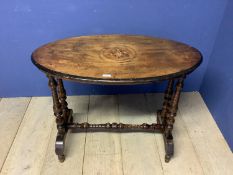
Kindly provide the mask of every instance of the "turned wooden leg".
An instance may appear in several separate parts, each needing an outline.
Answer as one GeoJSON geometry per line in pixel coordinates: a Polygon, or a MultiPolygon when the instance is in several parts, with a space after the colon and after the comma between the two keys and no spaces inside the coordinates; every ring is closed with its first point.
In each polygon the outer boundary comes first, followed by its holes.
{"type": "Polygon", "coordinates": [[[174,152],[174,146],[172,133],[173,127],[174,121],[175,123],[175,118],[178,108],[178,104],[180,96],[181,91],[182,89],[185,76],[184,76],[182,77],[181,77],[177,80],[175,92],[173,93],[172,97],[169,102],[168,101],[167,108],[165,114],[165,120],[166,120],[165,124],[164,139],[166,155],[165,156],[165,162],[169,162],[170,158],[173,156],[174,152]]]}
{"type": "Polygon", "coordinates": [[[157,113],[157,123],[159,124],[163,124],[164,126],[166,121],[165,118],[166,114],[169,102],[170,102],[173,92],[174,80],[172,79],[168,81],[168,83],[164,96],[164,100],[162,110],[158,110],[157,113]]]}
{"type": "Polygon", "coordinates": [[[68,107],[68,103],[66,101],[67,98],[65,89],[63,83],[62,79],[57,79],[58,85],[58,95],[61,105],[62,109],[62,113],[64,120],[65,118],[65,123],[73,122],[73,115],[72,117],[73,112],[71,108],[70,110],[68,107]]]}
{"type": "MultiPolygon", "coordinates": [[[[64,150],[65,144],[66,129],[65,124],[65,120],[62,105],[63,105],[64,108],[64,104],[60,104],[62,103],[59,100],[58,94],[57,91],[57,83],[54,77],[52,76],[48,76],[49,82],[49,86],[51,90],[52,94],[53,102],[53,106],[54,114],[56,118],[57,127],[58,131],[56,139],[55,150],[55,152],[58,156],[59,161],[62,162],[65,160],[64,150]]],[[[64,103],[65,99],[63,102],[64,103]]]]}

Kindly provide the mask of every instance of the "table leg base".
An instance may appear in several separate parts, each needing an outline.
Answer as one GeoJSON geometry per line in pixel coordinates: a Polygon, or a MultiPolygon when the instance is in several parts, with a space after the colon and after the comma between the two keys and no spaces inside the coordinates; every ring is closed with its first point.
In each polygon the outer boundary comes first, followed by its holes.
{"type": "Polygon", "coordinates": [[[79,123],[73,123],[73,115],[72,117],[73,112],[70,108],[69,110],[69,118],[68,116],[65,132],[58,132],[56,140],[55,149],[55,151],[57,155],[60,162],[64,162],[65,158],[64,150],[65,148],[65,141],[66,135],[69,129],[71,129],[71,133],[75,128],[79,132],[86,132],[90,131],[93,132],[104,131],[125,132],[133,132],[137,131],[142,132],[155,132],[162,133],[163,135],[165,150],[165,162],[169,162],[174,153],[174,146],[173,139],[172,135],[166,136],[164,132],[164,120],[162,116],[161,115],[161,110],[157,110],[157,123],[149,124],[144,123],[144,124],[139,125],[133,124],[113,123],[99,124],[79,123]]]}
{"type": "Polygon", "coordinates": [[[64,151],[65,148],[65,144],[66,132],[62,133],[58,133],[56,139],[55,148],[55,152],[57,155],[60,162],[64,162],[65,158],[64,151]]]}
{"type": "Polygon", "coordinates": [[[169,136],[169,138],[163,134],[165,149],[165,153],[166,151],[165,156],[165,162],[169,162],[174,153],[174,145],[172,136],[169,136]]]}
{"type": "Polygon", "coordinates": [[[65,155],[58,155],[58,159],[62,164],[65,160],[65,155]]]}
{"type": "MultiPolygon", "coordinates": [[[[60,162],[64,162],[65,158],[64,149],[65,151],[65,141],[68,130],[67,126],[66,128],[63,129],[65,130],[59,131],[58,129],[58,131],[55,144],[55,152],[57,155],[60,162]]],[[[68,116],[67,121],[69,122],[73,122],[73,111],[72,109],[68,109],[68,116]]]]}
{"type": "Polygon", "coordinates": [[[157,111],[157,123],[147,124],[148,123],[138,124],[110,123],[100,124],[93,124],[85,122],[83,123],[74,123],[72,113],[74,112],[70,109],[68,109],[68,105],[66,101],[66,93],[61,79],[58,79],[58,84],[55,78],[49,75],[48,74],[49,81],[49,85],[52,91],[54,115],[58,118],[56,119],[58,132],[56,139],[55,148],[55,152],[57,155],[60,162],[64,162],[65,158],[64,150],[65,148],[65,141],[66,135],[69,129],[73,130],[77,130],[80,132],[89,132],[87,131],[96,132],[108,131],[119,132],[158,132],[163,134],[164,143],[165,151],[165,162],[169,162],[174,153],[174,145],[172,133],[173,125],[175,121],[174,117],[176,116],[180,94],[185,76],[179,77],[177,79],[176,87],[173,87],[175,79],[169,80],[167,89],[164,96],[164,101],[162,109],[157,111]]]}
{"type": "MultiPolygon", "coordinates": [[[[169,162],[174,153],[174,146],[173,137],[171,133],[169,136],[168,135],[167,137],[165,133],[163,133],[164,144],[165,150],[165,162],[169,162]]],[[[161,116],[161,114],[162,110],[158,110],[157,113],[157,123],[165,125],[164,122],[165,121],[163,116],[161,116]]]]}

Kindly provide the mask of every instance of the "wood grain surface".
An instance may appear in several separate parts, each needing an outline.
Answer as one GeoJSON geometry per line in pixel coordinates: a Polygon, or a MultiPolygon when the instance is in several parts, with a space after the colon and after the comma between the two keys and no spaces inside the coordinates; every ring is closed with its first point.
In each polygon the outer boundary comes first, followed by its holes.
{"type": "Polygon", "coordinates": [[[32,62],[40,69],[46,73],[61,77],[61,78],[74,80],[82,82],[87,81],[91,83],[116,84],[128,84],[147,83],[153,81],[168,79],[192,72],[201,63],[202,59],[201,53],[197,49],[182,43],[169,40],[137,35],[97,35],[95,36],[83,36],[70,38],[56,41],[45,45],[35,50],[32,54],[32,62]]]}

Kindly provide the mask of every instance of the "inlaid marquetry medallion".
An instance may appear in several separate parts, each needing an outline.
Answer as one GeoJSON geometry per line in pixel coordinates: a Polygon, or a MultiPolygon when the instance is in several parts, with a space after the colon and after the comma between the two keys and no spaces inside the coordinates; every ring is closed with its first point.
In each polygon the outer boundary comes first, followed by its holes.
{"type": "Polygon", "coordinates": [[[105,60],[114,61],[116,61],[120,63],[123,63],[132,61],[136,56],[136,51],[132,48],[124,46],[114,46],[110,47],[104,48],[100,51],[100,57],[105,60]]]}

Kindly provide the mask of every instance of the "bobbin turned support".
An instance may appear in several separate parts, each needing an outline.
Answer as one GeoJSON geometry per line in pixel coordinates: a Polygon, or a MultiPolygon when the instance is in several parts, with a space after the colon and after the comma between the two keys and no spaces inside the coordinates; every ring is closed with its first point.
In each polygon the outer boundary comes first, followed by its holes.
{"type": "Polygon", "coordinates": [[[174,83],[175,79],[173,79],[169,80],[167,88],[165,92],[163,105],[162,110],[159,110],[157,114],[157,121],[164,125],[164,131],[163,135],[165,148],[165,162],[169,162],[174,153],[174,145],[172,133],[173,127],[173,125],[175,121],[175,117],[178,109],[178,105],[180,96],[184,81],[185,77],[186,76],[183,76],[176,79],[176,83],[175,90],[173,90],[174,88],[174,83]]]}
{"type": "Polygon", "coordinates": [[[88,131],[95,132],[109,131],[112,132],[154,132],[163,133],[164,129],[164,127],[163,125],[154,123],[150,124],[145,123],[141,124],[133,124],[115,123],[107,123],[97,124],[93,124],[86,122],[82,123],[68,123],[67,126],[70,129],[80,132],[90,132],[88,131]]]}
{"type": "Polygon", "coordinates": [[[182,89],[185,76],[169,80],[166,90],[164,94],[164,100],[162,109],[157,111],[157,123],[147,124],[148,123],[138,124],[134,124],[112,123],[99,124],[81,123],[73,123],[72,110],[68,108],[66,93],[63,83],[62,79],[56,78],[48,74],[49,86],[52,93],[54,114],[56,118],[57,127],[58,131],[56,139],[55,147],[55,151],[57,155],[60,162],[63,162],[65,159],[64,148],[65,150],[65,140],[68,129],[77,130],[80,132],[92,131],[93,132],[99,131],[128,132],[157,132],[163,134],[165,149],[165,161],[168,162],[174,153],[174,146],[172,132],[176,114],[177,112],[180,95],[182,89]],[[176,86],[174,88],[174,82],[176,82],[176,86]]]}
{"type": "Polygon", "coordinates": [[[54,114],[56,118],[57,127],[58,131],[56,139],[55,148],[55,152],[58,156],[59,161],[62,162],[65,160],[65,156],[64,152],[65,146],[65,142],[66,134],[68,130],[67,125],[68,122],[72,122],[72,110],[67,107],[68,105],[66,101],[66,91],[65,91],[63,83],[61,79],[57,79],[57,82],[56,80],[53,76],[47,75],[47,76],[49,80],[49,86],[51,90],[53,101],[53,108],[54,114]]]}

